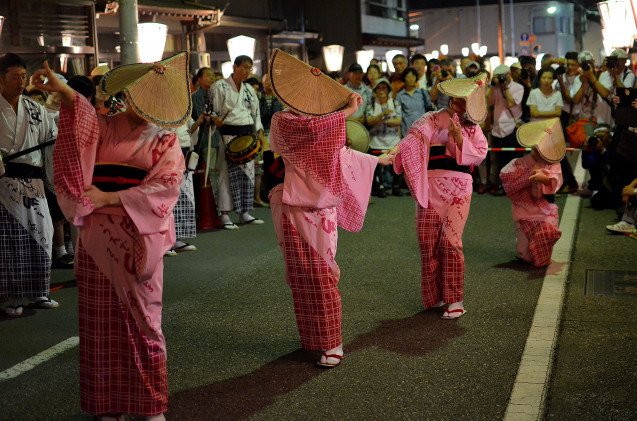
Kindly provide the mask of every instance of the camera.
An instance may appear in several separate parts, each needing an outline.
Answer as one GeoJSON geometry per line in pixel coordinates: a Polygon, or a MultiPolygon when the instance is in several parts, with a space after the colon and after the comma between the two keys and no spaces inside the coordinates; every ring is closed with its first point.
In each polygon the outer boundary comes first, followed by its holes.
{"type": "Polygon", "coordinates": [[[497,81],[498,84],[505,84],[507,80],[507,79],[506,75],[499,74],[501,75],[496,75],[494,76],[494,80],[497,81]]]}
{"type": "Polygon", "coordinates": [[[555,69],[555,75],[558,76],[564,75],[566,72],[566,67],[562,65],[561,65],[556,68],[555,69]]]}
{"type": "Polygon", "coordinates": [[[441,76],[444,78],[448,77],[449,73],[447,70],[443,69],[441,71],[441,76]]]}
{"type": "Polygon", "coordinates": [[[601,141],[598,136],[592,136],[588,138],[586,146],[588,150],[592,150],[596,148],[601,141]]]}
{"type": "Polygon", "coordinates": [[[619,61],[617,56],[611,56],[613,55],[605,57],[606,67],[608,70],[613,69],[619,66],[619,61]]]}
{"type": "Polygon", "coordinates": [[[583,71],[588,71],[590,70],[592,66],[590,61],[585,61],[580,63],[580,66],[583,71]]]}

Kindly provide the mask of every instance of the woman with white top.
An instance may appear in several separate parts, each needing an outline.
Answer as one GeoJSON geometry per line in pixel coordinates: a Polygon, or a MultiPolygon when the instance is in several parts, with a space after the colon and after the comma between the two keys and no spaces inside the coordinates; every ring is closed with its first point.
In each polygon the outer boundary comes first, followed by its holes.
{"type": "Polygon", "coordinates": [[[543,120],[549,118],[560,117],[563,106],[562,96],[559,90],[553,89],[552,85],[555,78],[555,74],[553,68],[542,68],[537,75],[540,81],[540,87],[533,89],[530,93],[526,103],[530,110],[531,121],[543,120]]]}
{"type": "MultiPolygon", "coordinates": [[[[388,150],[394,147],[401,140],[399,130],[402,120],[400,107],[395,105],[394,101],[391,96],[391,85],[385,78],[381,78],[376,81],[373,89],[374,95],[373,101],[368,107],[366,113],[366,123],[369,128],[370,140],[370,144],[369,153],[376,156],[380,156],[388,150]]],[[[386,197],[383,185],[383,167],[379,165],[376,169],[372,186],[372,195],[377,196],[382,198],[386,197]]],[[[392,195],[397,196],[402,196],[402,192],[400,188],[400,176],[395,173],[392,168],[392,195]]]]}

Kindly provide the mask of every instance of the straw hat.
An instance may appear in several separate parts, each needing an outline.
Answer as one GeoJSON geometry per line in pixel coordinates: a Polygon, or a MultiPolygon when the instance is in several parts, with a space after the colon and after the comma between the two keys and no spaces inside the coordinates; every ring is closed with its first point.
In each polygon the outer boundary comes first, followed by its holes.
{"type": "Polygon", "coordinates": [[[530,147],[537,146],[537,150],[540,156],[546,161],[552,163],[558,163],[565,157],[565,140],[559,117],[527,123],[523,125],[518,129],[516,134],[519,144],[525,147],[530,147]]]}
{"type": "Polygon", "coordinates": [[[476,124],[479,124],[486,119],[487,113],[486,99],[487,77],[487,73],[482,73],[470,78],[454,78],[440,83],[438,86],[439,91],[451,97],[465,99],[466,103],[466,118],[476,124]]]}
{"type": "Polygon", "coordinates": [[[287,107],[296,112],[310,117],[328,114],[344,108],[348,105],[351,92],[346,88],[317,69],[312,67],[290,55],[275,48],[271,57],[269,74],[272,90],[276,97],[287,107]]]}
{"type": "Polygon", "coordinates": [[[177,127],[181,125],[190,117],[192,104],[190,93],[190,84],[188,75],[189,63],[189,54],[185,51],[164,60],[154,63],[139,63],[119,66],[105,74],[101,80],[100,87],[103,92],[108,95],[114,95],[120,92],[124,92],[133,110],[144,119],[164,127],[177,127]]]}

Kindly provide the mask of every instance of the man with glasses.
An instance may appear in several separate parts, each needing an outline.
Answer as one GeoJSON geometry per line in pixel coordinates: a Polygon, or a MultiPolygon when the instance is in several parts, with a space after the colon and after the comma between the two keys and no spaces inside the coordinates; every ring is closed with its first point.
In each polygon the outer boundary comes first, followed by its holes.
{"type": "Polygon", "coordinates": [[[259,102],[257,95],[250,85],[243,83],[250,75],[252,71],[253,61],[249,56],[241,55],[236,58],[233,65],[233,73],[226,79],[221,80],[211,86],[209,93],[211,102],[216,116],[214,122],[221,134],[223,140],[219,146],[219,167],[220,171],[218,187],[218,199],[217,204],[222,215],[221,220],[223,229],[233,230],[240,228],[231,221],[228,213],[234,209],[239,215],[239,223],[244,224],[250,224],[254,225],[263,224],[263,221],[250,215],[254,205],[254,161],[243,164],[237,164],[226,159],[225,149],[230,141],[237,136],[256,134],[264,145],[264,132],[260,117],[259,102]]]}

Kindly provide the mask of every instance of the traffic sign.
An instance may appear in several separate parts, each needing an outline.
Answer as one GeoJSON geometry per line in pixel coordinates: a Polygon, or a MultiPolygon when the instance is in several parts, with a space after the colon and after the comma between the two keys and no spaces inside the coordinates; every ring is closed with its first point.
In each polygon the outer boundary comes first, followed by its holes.
{"type": "Polygon", "coordinates": [[[529,54],[529,47],[527,46],[523,46],[522,49],[521,55],[528,56],[529,54]]]}
{"type": "Polygon", "coordinates": [[[523,32],[525,33],[521,33],[520,39],[524,42],[525,41],[529,41],[529,33],[523,32]]]}
{"type": "Polygon", "coordinates": [[[530,44],[536,43],[535,42],[536,40],[536,36],[533,34],[528,34],[528,40],[530,44]]]}

